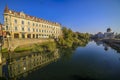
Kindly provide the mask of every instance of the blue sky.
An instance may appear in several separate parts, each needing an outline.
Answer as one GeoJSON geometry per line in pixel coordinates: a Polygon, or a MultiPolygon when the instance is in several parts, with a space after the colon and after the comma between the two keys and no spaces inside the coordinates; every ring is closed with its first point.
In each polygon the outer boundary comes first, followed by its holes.
{"type": "Polygon", "coordinates": [[[96,33],[100,31],[103,32],[105,32],[108,27],[112,28],[113,31],[116,32],[120,33],[120,0],[0,0],[0,22],[4,23],[3,22],[3,13],[6,3],[10,9],[14,10],[19,12],[22,11],[27,14],[48,20],[55,22],[58,22],[62,24],[62,25],[72,29],[74,31],[85,32],[92,33],[96,33]]]}

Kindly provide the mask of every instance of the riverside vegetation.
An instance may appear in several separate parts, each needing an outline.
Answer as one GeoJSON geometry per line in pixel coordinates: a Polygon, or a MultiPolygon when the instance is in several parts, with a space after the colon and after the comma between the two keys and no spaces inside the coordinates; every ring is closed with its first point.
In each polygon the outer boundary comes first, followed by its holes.
{"type": "Polygon", "coordinates": [[[17,47],[15,50],[15,52],[25,51],[40,52],[49,51],[47,52],[52,52],[57,48],[74,48],[76,46],[84,46],[88,43],[89,39],[89,34],[88,33],[84,33],[74,32],[70,29],[68,29],[65,27],[62,28],[63,33],[62,36],[59,37],[58,40],[57,40],[54,42],[49,42],[51,41],[40,44],[36,44],[32,45],[26,47],[26,46],[21,47],[17,47]]]}
{"type": "MultiPolygon", "coordinates": [[[[13,53],[18,53],[25,52],[27,51],[31,53],[31,52],[34,53],[38,52],[40,53],[44,53],[48,52],[52,53],[57,49],[61,49],[59,50],[63,52],[61,53],[65,53],[66,52],[65,50],[69,51],[68,52],[72,50],[73,49],[74,49],[79,46],[83,46],[83,47],[88,43],[90,35],[88,33],[84,33],[74,32],[72,30],[65,27],[63,27],[62,30],[62,36],[59,36],[58,40],[56,40],[52,42],[51,41],[42,43],[43,44],[39,43],[41,44],[37,43],[39,44],[34,44],[30,45],[32,44],[28,45],[20,46],[15,49],[13,53]]],[[[4,49],[3,52],[6,52],[4,49]]]]}

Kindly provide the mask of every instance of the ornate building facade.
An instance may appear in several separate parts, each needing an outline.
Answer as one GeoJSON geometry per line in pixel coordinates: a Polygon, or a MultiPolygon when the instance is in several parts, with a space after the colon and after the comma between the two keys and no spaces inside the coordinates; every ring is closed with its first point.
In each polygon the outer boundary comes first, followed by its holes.
{"type": "Polygon", "coordinates": [[[58,35],[59,37],[62,33],[61,29],[61,25],[59,23],[53,22],[48,21],[43,19],[31,16],[28,15],[23,12],[18,12],[10,10],[7,6],[6,6],[4,10],[4,27],[7,32],[9,32],[11,37],[14,38],[49,38],[51,37],[58,38],[58,35]]]}
{"type": "Polygon", "coordinates": [[[113,33],[111,28],[107,28],[107,30],[104,34],[104,38],[107,39],[113,39],[115,37],[114,32],[113,33]]]}

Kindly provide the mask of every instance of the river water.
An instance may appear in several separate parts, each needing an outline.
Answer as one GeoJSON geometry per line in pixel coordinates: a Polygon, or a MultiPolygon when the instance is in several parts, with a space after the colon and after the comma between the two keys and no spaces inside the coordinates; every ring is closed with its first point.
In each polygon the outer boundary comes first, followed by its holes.
{"type": "MultiPolygon", "coordinates": [[[[120,53],[113,49],[108,46],[107,45],[100,42],[97,42],[91,41],[84,47],[78,47],[70,53],[69,52],[71,51],[67,51],[66,54],[62,55],[61,57],[45,66],[41,68],[38,68],[28,73],[24,73],[21,78],[16,78],[16,80],[120,80],[120,53]]],[[[23,67],[24,71],[27,67],[23,67]]],[[[18,67],[19,67],[18,69],[20,68],[20,64],[18,67]]],[[[13,69],[16,70],[17,68],[13,69]]],[[[12,66],[11,63],[10,65],[12,66]]],[[[26,64],[25,62],[24,64],[26,64]]],[[[12,71],[12,68],[11,69],[12,71]]]]}
{"type": "Polygon", "coordinates": [[[60,59],[55,62],[52,63],[40,69],[36,70],[29,74],[30,75],[25,76],[25,80],[120,80],[120,53],[104,44],[102,44],[99,42],[98,41],[96,45],[96,43],[92,41],[87,44],[87,46],[83,47],[79,47],[74,50],[73,53],[68,56],[61,57],[60,59]]]}

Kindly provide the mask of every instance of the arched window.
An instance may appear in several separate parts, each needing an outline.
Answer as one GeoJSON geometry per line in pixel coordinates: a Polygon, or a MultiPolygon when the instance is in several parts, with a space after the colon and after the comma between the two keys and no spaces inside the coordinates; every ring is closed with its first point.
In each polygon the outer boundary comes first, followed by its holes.
{"type": "Polygon", "coordinates": [[[29,33],[30,32],[30,28],[28,28],[29,33]]]}
{"type": "Polygon", "coordinates": [[[8,26],[6,26],[6,30],[8,30],[8,26]]]}
{"type": "Polygon", "coordinates": [[[14,22],[17,24],[17,20],[15,18],[14,22]]]}
{"type": "Polygon", "coordinates": [[[22,21],[22,24],[24,24],[24,21],[22,21]]]}
{"type": "Polygon", "coordinates": [[[30,25],[30,22],[28,22],[28,25],[30,25]]]}
{"type": "Polygon", "coordinates": [[[34,27],[34,22],[33,25],[34,27]]]}
{"type": "Polygon", "coordinates": [[[7,17],[6,19],[6,23],[8,21],[7,17]]]}
{"type": "Polygon", "coordinates": [[[15,27],[15,31],[17,31],[18,30],[16,26],[15,27]]]}
{"type": "Polygon", "coordinates": [[[22,31],[24,31],[24,28],[22,26],[22,31]]]}

